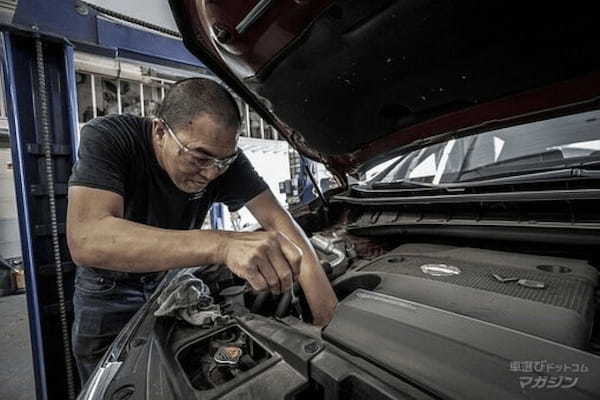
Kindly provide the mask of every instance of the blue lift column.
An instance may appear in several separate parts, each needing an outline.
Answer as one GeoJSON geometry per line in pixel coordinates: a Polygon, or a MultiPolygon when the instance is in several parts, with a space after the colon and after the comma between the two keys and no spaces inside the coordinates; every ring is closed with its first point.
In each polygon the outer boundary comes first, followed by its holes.
{"type": "Polygon", "coordinates": [[[75,76],[72,46],[63,39],[19,31],[4,31],[2,35],[1,51],[14,171],[23,258],[24,262],[37,399],[73,399],[78,389],[78,377],[70,349],[70,328],[72,321],[72,298],[74,283],[74,268],[66,245],[65,228],[67,201],[67,183],[75,157],[77,122],[75,76]]]}

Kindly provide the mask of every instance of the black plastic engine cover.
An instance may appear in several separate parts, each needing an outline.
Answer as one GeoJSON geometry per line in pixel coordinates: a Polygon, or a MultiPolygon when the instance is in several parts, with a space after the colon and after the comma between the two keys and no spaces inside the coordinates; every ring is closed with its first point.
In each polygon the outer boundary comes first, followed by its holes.
{"type": "Polygon", "coordinates": [[[378,258],[360,269],[360,274],[367,273],[374,276],[369,277],[347,274],[337,283],[338,291],[349,293],[355,288],[364,288],[439,308],[531,334],[573,347],[584,348],[587,344],[591,332],[593,317],[593,298],[598,279],[598,272],[585,261],[580,260],[431,244],[406,244],[378,258]],[[434,276],[423,272],[421,266],[441,264],[459,268],[460,274],[447,276],[434,276]],[[502,278],[527,279],[543,283],[544,288],[538,289],[521,285],[514,281],[502,282],[495,278],[493,273],[502,278]]]}
{"type": "Polygon", "coordinates": [[[334,318],[324,332],[324,338],[342,349],[360,357],[407,381],[412,382],[428,392],[442,398],[463,399],[600,399],[600,384],[593,371],[600,371],[600,357],[582,351],[493,324],[425,305],[376,292],[359,289],[340,302],[334,318]],[[538,376],[544,376],[547,381],[562,382],[569,376],[569,384],[576,383],[569,388],[535,387],[525,382],[538,376]],[[549,371],[546,365],[574,365],[585,366],[586,372],[549,371]],[[522,362],[543,363],[544,367],[538,371],[527,372],[521,369],[522,362]]]}

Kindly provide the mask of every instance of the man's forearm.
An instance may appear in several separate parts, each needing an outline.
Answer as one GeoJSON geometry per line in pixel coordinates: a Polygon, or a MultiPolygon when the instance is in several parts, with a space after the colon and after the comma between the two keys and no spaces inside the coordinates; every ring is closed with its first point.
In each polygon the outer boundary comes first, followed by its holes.
{"type": "Polygon", "coordinates": [[[333,290],[313,248],[308,239],[302,232],[300,227],[290,218],[282,218],[275,222],[273,226],[266,228],[277,230],[286,235],[293,242],[302,249],[303,255],[299,280],[313,314],[313,324],[321,326],[327,324],[331,319],[337,303],[337,299],[333,290]]]}
{"type": "MultiPolygon", "coordinates": [[[[316,256],[313,249],[313,254],[303,258],[299,280],[313,314],[313,324],[320,326],[324,326],[332,319],[334,310],[337,305],[337,299],[334,292],[324,271],[316,256]]],[[[306,255],[306,250],[303,246],[302,248],[306,255]]]]}
{"type": "Polygon", "coordinates": [[[214,263],[222,263],[222,247],[224,239],[223,234],[216,231],[190,230],[170,230],[153,227],[137,223],[120,218],[108,216],[99,220],[92,226],[78,229],[70,234],[69,246],[73,257],[76,263],[83,265],[119,271],[138,272],[149,272],[214,263]]]}

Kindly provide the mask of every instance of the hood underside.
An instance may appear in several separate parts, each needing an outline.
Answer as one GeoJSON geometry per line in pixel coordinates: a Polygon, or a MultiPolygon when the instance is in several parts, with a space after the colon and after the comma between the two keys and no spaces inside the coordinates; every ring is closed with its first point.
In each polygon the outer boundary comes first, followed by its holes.
{"type": "Polygon", "coordinates": [[[600,95],[600,34],[593,2],[560,3],[455,1],[396,1],[220,0],[169,0],[187,47],[285,136],[301,153],[324,163],[339,173],[353,173],[393,150],[397,153],[447,138],[518,123],[597,106],[600,95]]]}

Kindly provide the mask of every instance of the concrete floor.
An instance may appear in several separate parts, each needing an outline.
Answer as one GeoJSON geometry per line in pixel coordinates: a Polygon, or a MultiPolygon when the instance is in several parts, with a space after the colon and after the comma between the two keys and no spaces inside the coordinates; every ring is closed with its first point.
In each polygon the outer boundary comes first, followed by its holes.
{"type": "Polygon", "coordinates": [[[24,294],[0,297],[0,400],[26,400],[35,399],[35,394],[28,321],[26,298],[24,294]]]}

